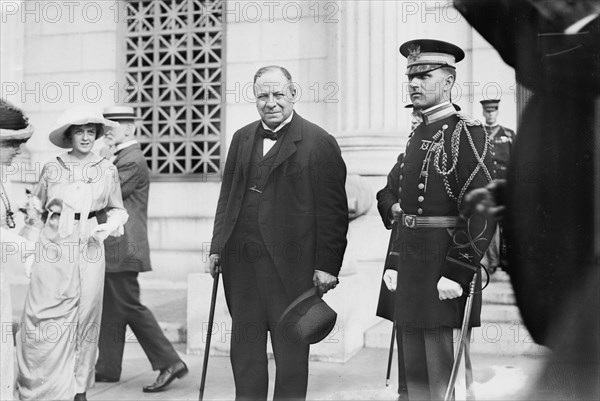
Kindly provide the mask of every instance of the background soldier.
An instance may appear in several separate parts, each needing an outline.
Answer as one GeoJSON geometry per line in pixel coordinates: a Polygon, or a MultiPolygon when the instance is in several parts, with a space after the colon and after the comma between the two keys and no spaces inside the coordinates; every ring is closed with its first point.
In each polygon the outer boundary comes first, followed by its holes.
{"type": "MultiPolygon", "coordinates": [[[[485,128],[489,136],[492,147],[491,151],[492,153],[493,171],[494,179],[506,179],[506,174],[514,142],[516,135],[514,131],[498,124],[499,105],[500,99],[490,99],[480,101],[483,109],[483,116],[485,120],[485,128]]],[[[505,257],[503,236],[500,224],[498,224],[496,231],[484,258],[482,262],[486,267],[490,274],[494,273],[497,269],[505,264],[505,257]]]]}

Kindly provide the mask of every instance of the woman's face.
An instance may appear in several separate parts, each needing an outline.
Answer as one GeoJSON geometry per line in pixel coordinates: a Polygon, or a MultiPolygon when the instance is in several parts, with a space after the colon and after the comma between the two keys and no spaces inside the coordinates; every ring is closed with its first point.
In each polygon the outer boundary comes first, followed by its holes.
{"type": "Polygon", "coordinates": [[[91,151],[96,139],[97,132],[95,124],[85,124],[83,125],[75,125],[70,128],[71,141],[74,153],[87,154],[91,151]]]}
{"type": "Polygon", "coordinates": [[[25,142],[21,141],[14,141],[10,140],[8,141],[0,141],[0,162],[3,164],[10,164],[17,155],[21,153],[21,145],[25,142]]]}

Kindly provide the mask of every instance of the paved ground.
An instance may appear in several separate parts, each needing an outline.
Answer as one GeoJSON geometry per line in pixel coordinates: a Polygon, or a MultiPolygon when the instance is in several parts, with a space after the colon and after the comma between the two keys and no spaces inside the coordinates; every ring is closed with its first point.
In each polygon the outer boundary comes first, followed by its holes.
{"type": "MultiPolygon", "coordinates": [[[[308,395],[308,400],[396,400],[396,365],[394,365],[390,387],[385,388],[386,349],[368,349],[362,350],[345,364],[311,361],[308,395]]],[[[147,395],[141,391],[142,387],[153,382],[158,372],[153,372],[140,346],[135,341],[126,344],[122,380],[118,383],[99,383],[87,393],[90,400],[197,400],[203,359],[201,355],[185,355],[185,344],[180,343],[175,346],[189,366],[190,374],[182,380],[176,380],[166,392],[147,395]]],[[[527,400],[525,393],[526,386],[532,384],[543,362],[539,356],[499,356],[484,354],[473,356],[476,395],[478,400],[527,400]]],[[[142,300],[154,313],[158,321],[164,323],[185,324],[186,306],[186,289],[180,285],[167,285],[163,283],[142,282],[142,300]]],[[[234,386],[230,363],[228,357],[211,357],[205,393],[205,400],[232,400],[234,396],[234,386]]],[[[20,317],[27,281],[16,278],[12,282],[13,309],[16,318],[20,317]]],[[[464,399],[464,384],[457,387],[457,399],[464,399]]],[[[271,378],[274,372],[274,364],[271,360],[271,378]]]]}
{"type": "MultiPolygon", "coordinates": [[[[395,400],[397,396],[395,390],[396,383],[394,379],[389,387],[385,388],[385,371],[387,351],[379,349],[364,349],[345,364],[311,362],[308,395],[308,400],[395,400]]],[[[190,369],[190,375],[173,383],[167,391],[154,394],[146,394],[141,391],[143,386],[152,383],[156,377],[138,344],[129,342],[126,347],[122,382],[112,384],[99,383],[87,394],[90,400],[197,400],[202,367],[202,356],[181,354],[190,369]]],[[[527,400],[523,394],[527,384],[532,383],[543,361],[538,357],[498,357],[486,355],[472,355],[475,368],[475,389],[478,400],[527,400]]],[[[232,400],[234,396],[234,387],[229,359],[225,357],[210,357],[204,400],[232,400]]],[[[464,399],[464,390],[457,388],[457,399],[464,399]]],[[[274,364],[271,360],[271,377],[273,377],[274,364]]],[[[272,379],[270,394],[272,398],[272,379]]],[[[394,367],[393,376],[397,372],[394,367]]]]}

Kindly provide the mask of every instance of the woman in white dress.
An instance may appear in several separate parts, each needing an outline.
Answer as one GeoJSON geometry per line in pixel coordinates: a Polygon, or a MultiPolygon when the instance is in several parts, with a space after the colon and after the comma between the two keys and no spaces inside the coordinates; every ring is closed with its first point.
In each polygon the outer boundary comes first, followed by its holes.
{"type": "Polygon", "coordinates": [[[17,379],[19,395],[21,400],[86,400],[86,390],[94,385],[94,372],[101,315],[105,265],[103,241],[109,235],[122,236],[127,214],[123,206],[117,170],[112,163],[91,151],[95,140],[115,124],[103,118],[99,110],[88,108],[74,108],[64,112],[50,136],[50,141],[58,147],[72,149],[44,166],[39,182],[32,195],[39,198],[43,213],[39,218],[28,216],[41,231],[38,242],[39,256],[33,265],[19,335],[17,339],[18,374],[17,379]],[[106,223],[99,224],[96,216],[106,210],[106,223]]]}
{"type": "MultiPolygon", "coordinates": [[[[15,224],[14,216],[15,210],[14,193],[11,189],[9,179],[10,173],[16,171],[12,166],[13,160],[20,150],[21,145],[27,141],[33,133],[33,127],[28,124],[27,120],[21,111],[4,101],[0,98],[0,173],[1,177],[0,186],[0,258],[2,262],[0,266],[0,321],[1,327],[0,350],[0,400],[13,400],[14,380],[14,343],[12,325],[12,312],[10,287],[4,270],[7,266],[7,262],[14,260],[29,244],[31,250],[32,244],[24,238],[14,232],[15,224]],[[8,255],[2,255],[4,251],[8,255]]],[[[34,258],[32,253],[27,262],[31,263],[34,258]]]]}

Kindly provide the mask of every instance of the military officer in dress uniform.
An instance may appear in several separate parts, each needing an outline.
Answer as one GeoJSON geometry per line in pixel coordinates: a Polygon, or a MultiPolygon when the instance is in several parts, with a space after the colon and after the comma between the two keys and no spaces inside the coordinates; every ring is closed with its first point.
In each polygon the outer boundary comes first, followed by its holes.
{"type": "MultiPolygon", "coordinates": [[[[476,274],[476,288],[481,289],[479,263],[487,248],[495,227],[484,215],[475,213],[460,217],[461,205],[465,194],[471,189],[486,186],[492,179],[492,160],[488,137],[481,123],[457,113],[450,100],[450,92],[456,78],[455,64],[464,58],[464,53],[459,47],[443,41],[422,39],[409,41],[400,47],[400,53],[408,59],[407,73],[411,100],[415,108],[421,111],[422,121],[411,134],[404,155],[393,169],[387,185],[377,194],[379,211],[387,228],[394,228],[398,231],[390,248],[397,254],[398,263],[386,267],[383,277],[386,287],[396,293],[394,316],[397,326],[399,348],[403,345],[409,399],[443,399],[450,376],[453,362],[453,328],[460,328],[469,284],[476,274]]],[[[481,294],[477,293],[469,321],[471,327],[480,325],[481,294]]]]}
{"type": "MultiPolygon", "coordinates": [[[[516,136],[514,131],[498,124],[499,104],[501,99],[488,99],[480,101],[483,109],[483,116],[485,120],[485,128],[488,133],[492,147],[493,174],[495,179],[506,179],[508,165],[510,160],[511,152],[516,136]]],[[[494,236],[482,262],[486,267],[490,273],[494,273],[502,264],[502,255],[501,250],[504,243],[500,225],[498,225],[494,236]]]]}

